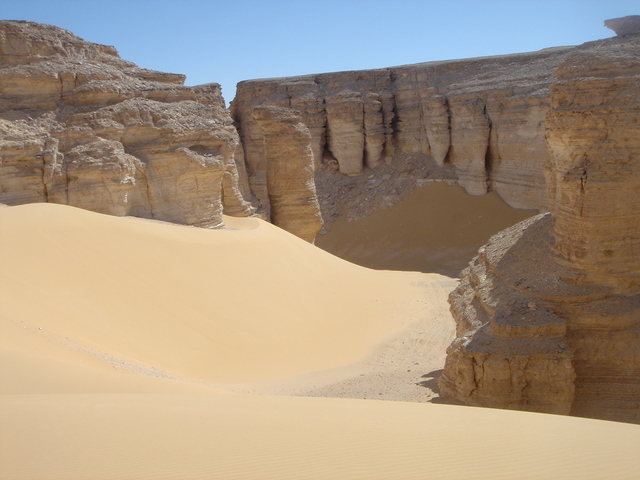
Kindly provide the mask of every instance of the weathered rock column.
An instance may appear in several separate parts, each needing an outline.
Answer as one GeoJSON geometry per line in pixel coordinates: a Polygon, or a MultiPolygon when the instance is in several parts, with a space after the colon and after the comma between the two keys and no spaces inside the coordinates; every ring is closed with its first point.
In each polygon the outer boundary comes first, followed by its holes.
{"type": "Polygon", "coordinates": [[[430,148],[431,154],[438,165],[442,167],[445,163],[451,144],[450,114],[448,102],[445,96],[435,94],[429,90],[425,90],[422,97],[423,118],[425,119],[425,128],[430,148]]]}
{"type": "Polygon", "coordinates": [[[486,106],[482,100],[477,98],[467,99],[450,100],[451,120],[451,145],[448,159],[455,167],[459,178],[458,182],[470,195],[481,195],[488,192],[489,181],[486,166],[486,157],[489,144],[491,128],[491,122],[486,112],[486,106]]]}
{"type": "Polygon", "coordinates": [[[567,320],[567,340],[574,354],[573,362],[576,373],[576,397],[572,410],[573,414],[640,422],[640,37],[636,34],[631,38],[609,40],[617,46],[613,51],[597,44],[576,50],[556,72],[557,81],[551,86],[552,109],[547,119],[547,140],[552,156],[548,177],[549,204],[554,217],[553,234],[556,240],[552,250],[567,267],[575,271],[572,281],[586,293],[577,301],[561,305],[562,314],[567,320]],[[586,292],[599,292],[597,297],[588,298],[586,292]]]}
{"type": "Polygon", "coordinates": [[[271,219],[274,224],[312,243],[323,224],[316,192],[314,178],[314,159],[311,147],[311,136],[309,130],[302,122],[300,114],[289,108],[270,106],[261,106],[254,109],[252,115],[262,132],[267,163],[266,174],[268,195],[271,208],[271,219]]]}
{"type": "Polygon", "coordinates": [[[338,162],[340,173],[347,175],[357,175],[363,171],[364,159],[365,138],[364,133],[365,115],[362,95],[358,92],[346,90],[327,99],[326,107],[327,119],[328,144],[331,152],[338,162]]]}

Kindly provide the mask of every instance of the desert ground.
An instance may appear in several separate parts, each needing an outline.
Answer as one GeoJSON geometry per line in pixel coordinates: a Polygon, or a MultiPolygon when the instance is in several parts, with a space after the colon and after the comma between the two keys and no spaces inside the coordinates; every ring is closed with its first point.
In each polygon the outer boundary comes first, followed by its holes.
{"type": "Polygon", "coordinates": [[[209,230],[133,218],[120,218],[55,204],[32,204],[0,208],[0,353],[0,479],[150,479],[201,478],[232,479],[551,478],[638,478],[640,426],[578,418],[433,403],[435,378],[455,332],[445,299],[457,280],[442,275],[369,269],[346,262],[257,218],[225,218],[225,229],[209,230]]]}

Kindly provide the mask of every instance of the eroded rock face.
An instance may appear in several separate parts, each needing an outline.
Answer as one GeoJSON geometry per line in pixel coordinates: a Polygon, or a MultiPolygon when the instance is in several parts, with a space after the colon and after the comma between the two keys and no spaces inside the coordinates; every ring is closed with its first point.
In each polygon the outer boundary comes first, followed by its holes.
{"type": "MultiPolygon", "coordinates": [[[[547,204],[544,168],[550,157],[544,138],[544,123],[550,104],[549,86],[558,67],[572,48],[558,48],[534,53],[420,64],[365,71],[331,73],[288,78],[244,81],[239,84],[231,109],[244,145],[249,180],[257,197],[266,203],[264,151],[263,141],[252,117],[252,110],[260,104],[297,109],[311,132],[311,143],[317,171],[366,181],[386,164],[411,165],[421,162],[425,168],[413,168],[405,174],[415,182],[427,178],[450,177],[452,167],[458,183],[474,196],[495,190],[513,207],[546,210],[547,204]]],[[[385,206],[394,195],[387,191],[387,199],[380,200],[380,206],[385,206]]],[[[325,220],[330,220],[332,212],[323,210],[325,220]]],[[[327,193],[319,184],[319,196],[327,193]]]]}
{"type": "Polygon", "coordinates": [[[113,215],[132,215],[192,225],[211,227],[222,224],[222,212],[239,215],[250,215],[253,209],[243,196],[234,154],[239,142],[237,133],[227,112],[217,84],[189,87],[183,86],[185,76],[145,70],[120,58],[114,48],[86,42],[61,28],[27,22],[1,21],[0,29],[0,203],[57,202],[113,215]]]}
{"type": "Polygon", "coordinates": [[[451,345],[440,384],[443,394],[470,404],[562,413],[640,423],[640,233],[640,70],[640,36],[626,36],[578,46],[559,67],[551,88],[551,106],[546,122],[547,141],[551,156],[547,171],[550,215],[537,217],[493,237],[462,274],[460,286],[450,295],[451,310],[458,324],[458,339],[451,345]]]}
{"type": "Polygon", "coordinates": [[[449,160],[455,167],[458,174],[458,183],[472,195],[481,195],[488,192],[489,184],[485,159],[489,143],[491,128],[491,122],[486,113],[486,106],[482,100],[476,99],[453,103],[450,107],[451,111],[451,144],[449,156],[449,160]]]}
{"type": "Polygon", "coordinates": [[[312,243],[323,224],[317,197],[314,178],[314,159],[310,144],[311,136],[309,130],[302,122],[299,113],[287,108],[268,106],[260,106],[255,109],[252,115],[263,135],[266,160],[266,179],[272,223],[312,243]]]}
{"type": "Polygon", "coordinates": [[[625,40],[612,38],[615,50],[597,44],[577,50],[558,70],[557,80],[552,86],[552,109],[547,120],[547,140],[553,157],[547,172],[548,178],[550,206],[555,218],[554,233],[556,239],[555,252],[567,262],[584,272],[584,283],[607,285],[621,292],[638,292],[640,286],[640,181],[640,35],[625,40]]]}
{"type": "Polygon", "coordinates": [[[553,240],[550,234],[551,217],[547,214],[533,217],[492,237],[461,275],[461,281],[450,297],[451,311],[457,324],[457,338],[448,349],[444,371],[439,381],[441,395],[447,398],[455,398],[469,405],[528,410],[551,413],[569,414],[574,398],[575,370],[572,363],[572,353],[566,340],[567,322],[552,309],[553,295],[560,290],[564,271],[550,260],[548,249],[553,240]]]}
{"type": "Polygon", "coordinates": [[[634,34],[640,33],[640,15],[633,15],[624,17],[606,20],[604,23],[605,27],[612,29],[617,35],[621,35],[634,34]]]}

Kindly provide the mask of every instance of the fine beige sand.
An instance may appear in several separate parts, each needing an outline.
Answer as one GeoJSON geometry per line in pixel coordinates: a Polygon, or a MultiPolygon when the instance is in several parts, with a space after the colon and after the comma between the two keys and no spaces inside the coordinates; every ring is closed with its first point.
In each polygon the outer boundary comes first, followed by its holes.
{"type": "Polygon", "coordinates": [[[491,236],[539,212],[512,208],[494,191],[478,197],[466,193],[462,187],[441,182],[436,182],[415,188],[406,199],[388,208],[377,210],[370,215],[351,222],[345,214],[336,221],[327,233],[318,235],[315,245],[355,264],[378,269],[435,272],[456,278],[477,253],[478,248],[485,244],[491,236]]]}
{"type": "Polygon", "coordinates": [[[227,229],[205,230],[130,218],[117,218],[50,203],[0,208],[0,479],[245,479],[536,478],[637,478],[640,467],[640,426],[576,418],[425,403],[434,393],[419,384],[443,366],[444,350],[454,336],[445,298],[456,281],[443,276],[410,272],[374,271],[348,263],[257,219],[227,219],[227,229]]]}

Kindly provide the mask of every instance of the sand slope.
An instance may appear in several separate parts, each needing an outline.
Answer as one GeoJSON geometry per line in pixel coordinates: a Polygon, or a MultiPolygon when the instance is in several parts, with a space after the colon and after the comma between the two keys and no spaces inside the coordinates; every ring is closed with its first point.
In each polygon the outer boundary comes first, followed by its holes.
{"type": "Polygon", "coordinates": [[[373,272],[342,261],[258,219],[229,220],[229,229],[214,231],[170,225],[130,218],[116,218],[52,204],[34,204],[0,209],[3,232],[0,238],[0,251],[3,274],[0,280],[0,301],[3,306],[3,319],[70,349],[104,359],[118,367],[118,361],[143,369],[151,367],[172,376],[198,381],[231,383],[267,380],[340,365],[360,358],[376,343],[427,309],[428,299],[420,296],[429,277],[419,274],[373,272]]]}
{"type": "MultiPolygon", "coordinates": [[[[372,271],[344,262],[258,219],[228,219],[228,229],[211,231],[128,218],[116,218],[52,204],[0,207],[0,479],[113,479],[134,478],[271,479],[504,478],[638,478],[640,426],[554,416],[405,402],[257,395],[233,391],[306,391],[317,381],[330,386],[336,379],[357,378],[370,385],[374,376],[390,386],[405,361],[422,361],[416,375],[438,367],[453,331],[444,300],[453,282],[445,277],[409,272],[372,271]],[[391,362],[389,350],[404,350],[391,362]]],[[[349,396],[356,396],[365,386],[353,383],[349,396]]]]}
{"type": "Polygon", "coordinates": [[[316,245],[323,249],[351,262],[371,268],[395,270],[412,270],[441,273],[456,278],[477,253],[479,247],[485,244],[491,236],[539,212],[512,208],[494,191],[478,197],[466,193],[461,186],[442,183],[434,183],[415,188],[406,200],[401,201],[389,208],[381,209],[359,220],[351,221],[344,215],[335,221],[328,233],[317,236],[316,245]]]}
{"type": "Polygon", "coordinates": [[[152,479],[421,479],[425,478],[486,479],[637,479],[640,466],[637,450],[640,434],[637,426],[546,415],[442,405],[357,400],[243,395],[183,395],[106,394],[100,395],[5,395],[1,401],[0,461],[5,479],[63,478],[110,479],[135,478],[152,479]]]}

